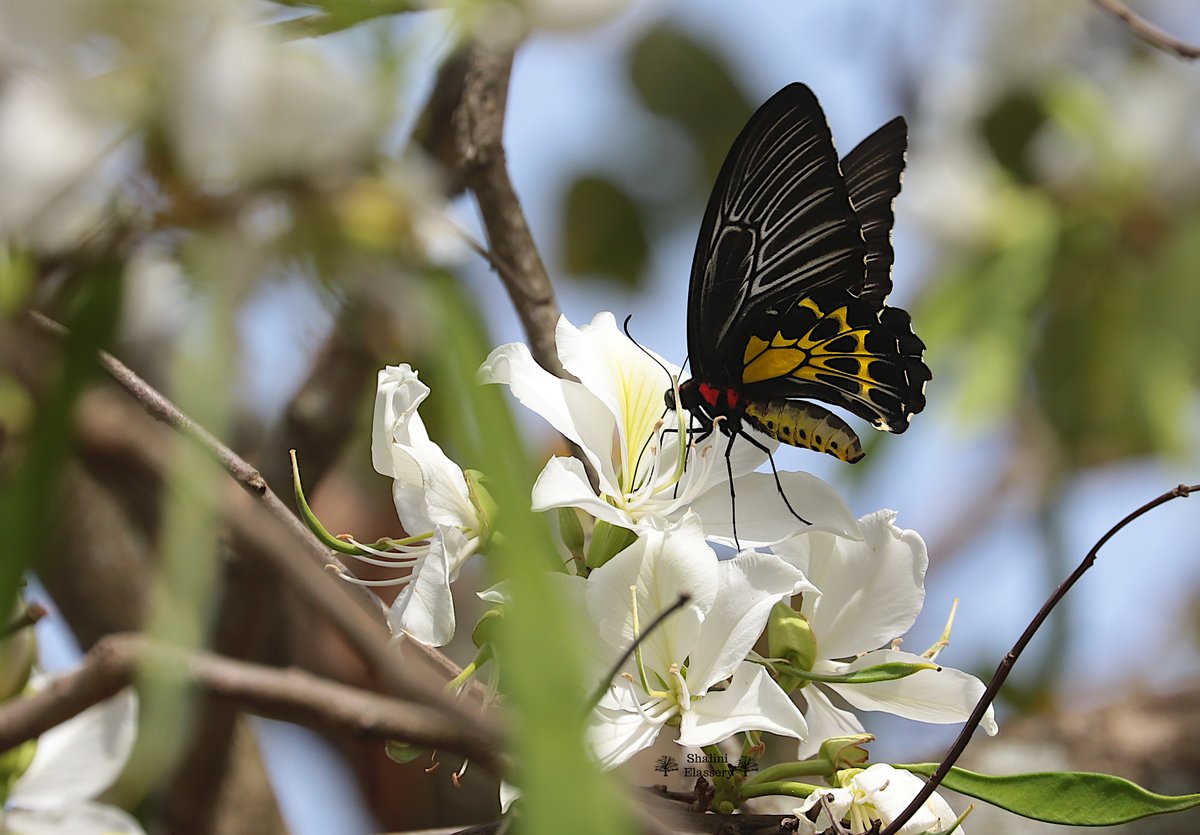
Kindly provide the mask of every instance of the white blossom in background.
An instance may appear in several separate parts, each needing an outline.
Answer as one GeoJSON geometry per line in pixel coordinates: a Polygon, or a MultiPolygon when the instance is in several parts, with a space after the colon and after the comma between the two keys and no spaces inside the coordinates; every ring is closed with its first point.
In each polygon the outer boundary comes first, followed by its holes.
{"type": "Polygon", "coordinates": [[[487,521],[475,506],[463,471],[430,439],[417,409],[430,392],[409,365],[389,366],[379,372],[372,433],[372,460],[376,471],[393,479],[393,500],[408,537],[420,541],[398,547],[396,552],[371,550],[375,557],[357,557],[360,561],[405,572],[403,576],[388,580],[371,581],[353,580],[365,585],[404,585],[389,611],[388,622],[394,634],[406,634],[427,645],[442,646],[453,637],[456,621],[450,588],[465,561],[477,552],[484,538],[487,521]]]}
{"type": "MultiPolygon", "coordinates": [[[[885,663],[931,663],[926,657],[893,649],[881,649],[907,632],[922,609],[928,557],[924,542],[916,532],[895,526],[895,511],[882,510],[859,519],[864,539],[857,541],[819,531],[807,532],[774,547],[774,552],[799,570],[819,590],[819,594],[804,594],[800,612],[808,621],[817,646],[813,673],[838,675],[885,663]]],[[[901,679],[859,684],[810,683],[801,691],[807,704],[805,715],[812,734],[800,747],[801,759],[815,754],[825,739],[864,733],[858,716],[835,705],[828,696],[835,694],[857,710],[882,711],[915,720],[934,723],[964,722],[985,690],[983,683],[966,673],[940,665],[938,670],[923,670],[901,679]]],[[[991,735],[998,730],[990,708],[981,725],[991,735]]]]}
{"type": "MultiPolygon", "coordinates": [[[[840,788],[818,789],[794,812],[802,827],[799,831],[808,835],[827,831],[836,824],[846,820],[850,828],[839,830],[858,835],[879,830],[871,828],[878,823],[881,830],[895,820],[924,786],[922,779],[910,773],[886,764],[875,764],[864,770],[853,772],[840,788]],[[826,799],[833,818],[822,809],[814,823],[806,815],[817,807],[822,797],[826,799]]],[[[898,830],[897,835],[915,835],[945,833],[953,828],[958,818],[946,801],[935,792],[909,820],[898,830]]],[[[955,833],[965,833],[960,826],[955,833]]]]}
{"type": "MultiPolygon", "coordinates": [[[[508,385],[517,399],[580,447],[598,476],[599,490],[592,488],[582,462],[572,457],[553,457],[544,468],[533,489],[533,508],[538,511],[562,507],[578,507],[599,520],[640,533],[680,518],[691,507],[703,520],[706,537],[732,545],[732,508],[724,454],[728,439],[717,431],[694,445],[684,469],[679,453],[680,433],[663,430],[678,429],[675,414],[665,409],[664,394],[679,368],[643,350],[619,330],[611,313],[604,312],[579,329],[562,316],[556,330],[557,353],[564,368],[579,381],[562,380],[539,367],[524,344],[509,343],[494,350],[480,369],[483,382],[508,385]]],[[[737,497],[737,524],[742,546],[775,543],[807,527],[788,513],[771,474],[754,472],[767,455],[742,439],[733,445],[732,467],[737,497]]],[[[780,472],[781,483],[791,503],[817,529],[858,537],[857,522],[842,500],[827,484],[805,472],[780,472]]],[[[773,449],[778,443],[763,437],[763,444],[773,449]]]]}
{"type": "Polygon", "coordinates": [[[606,767],[616,766],[651,744],[666,725],[679,726],[678,743],[691,748],[714,744],[742,731],[761,730],[803,740],[807,728],[799,710],[762,666],[744,660],[761,633],[774,603],[799,591],[811,589],[799,571],[770,555],[746,553],[722,562],[705,543],[699,517],[689,512],[678,522],[662,530],[645,531],[635,543],[594,571],[584,583],[583,598],[610,666],[635,642],[642,630],[686,592],[691,601],[648,634],[592,712],[588,734],[600,762],[606,767]]]}
{"type": "Polygon", "coordinates": [[[64,247],[96,221],[106,190],[95,172],[115,134],[88,115],[66,92],[46,79],[24,74],[6,78],[0,88],[0,239],[15,239],[50,249],[64,247]]]}
{"type": "Polygon", "coordinates": [[[262,25],[237,14],[228,14],[194,46],[191,60],[179,67],[170,101],[168,120],[170,134],[186,170],[206,188],[220,191],[268,178],[292,178],[337,182],[373,148],[385,102],[368,78],[351,78],[310,45],[276,43],[262,25]]]}
{"type": "Polygon", "coordinates": [[[5,835],[139,835],[144,832],[136,820],[122,810],[93,800],[114,782],[124,767],[136,738],[137,698],[131,689],[125,689],[112,698],[93,706],[43,734],[37,741],[36,752],[28,768],[15,782],[4,806],[1,831],[5,835]]]}

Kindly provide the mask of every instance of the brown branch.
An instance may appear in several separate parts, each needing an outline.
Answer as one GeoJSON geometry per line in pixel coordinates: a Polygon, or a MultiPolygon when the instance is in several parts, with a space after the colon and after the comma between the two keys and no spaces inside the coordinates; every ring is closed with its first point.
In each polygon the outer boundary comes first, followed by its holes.
{"type": "Polygon", "coordinates": [[[1133,35],[1154,47],[1163,51],[1171,53],[1184,60],[1195,60],[1200,57],[1200,46],[1193,45],[1179,39],[1136,14],[1123,3],[1118,0],[1092,0],[1093,3],[1103,11],[1120,21],[1133,35]]]}
{"type": "Polygon", "coordinates": [[[512,45],[472,43],[444,64],[425,114],[418,140],[475,194],[489,243],[488,259],[496,269],[518,313],[535,360],[552,373],[563,376],[555,345],[555,330],[560,314],[552,285],[509,176],[502,140],[508,87],[513,57],[512,45]]]}
{"type": "Polygon", "coordinates": [[[1096,543],[1072,573],[1050,596],[1001,662],[979,701],[967,720],[959,735],[934,773],[906,808],[880,835],[894,835],[921,807],[937,788],[966,748],[972,736],[1022,653],[1053,610],[1095,561],[1099,550],[1117,533],[1129,524],[1152,510],[1172,500],[1185,497],[1200,490],[1200,484],[1192,485],[1180,484],[1131,512],[1107,531],[1096,543]]]}
{"type": "MultiPolygon", "coordinates": [[[[378,675],[383,690],[441,710],[488,739],[494,739],[494,731],[482,719],[448,698],[439,690],[415,679],[400,666],[397,654],[389,649],[389,636],[380,620],[363,607],[358,587],[334,579],[321,567],[333,562],[326,548],[276,501],[279,510],[262,504],[262,496],[247,495],[246,491],[230,491],[216,510],[230,529],[236,549],[262,561],[278,572],[314,611],[326,617],[378,675]],[[296,558],[299,549],[308,559],[296,558]]],[[[78,432],[98,443],[116,444],[153,472],[166,473],[168,465],[166,444],[155,443],[147,431],[112,403],[104,404],[91,394],[80,403],[78,432]]],[[[215,503],[219,497],[198,494],[189,497],[191,501],[215,503]]]]}
{"type": "Polygon", "coordinates": [[[365,739],[406,741],[418,746],[448,750],[495,769],[499,756],[497,749],[469,728],[441,711],[326,680],[296,669],[280,670],[240,661],[206,652],[188,653],[156,643],[132,632],[102,637],[73,672],[51,681],[45,689],[0,706],[0,750],[6,750],[40,735],[137,681],[138,671],[147,665],[171,671],[216,697],[234,701],[244,710],[261,716],[324,729],[336,729],[365,739]]]}

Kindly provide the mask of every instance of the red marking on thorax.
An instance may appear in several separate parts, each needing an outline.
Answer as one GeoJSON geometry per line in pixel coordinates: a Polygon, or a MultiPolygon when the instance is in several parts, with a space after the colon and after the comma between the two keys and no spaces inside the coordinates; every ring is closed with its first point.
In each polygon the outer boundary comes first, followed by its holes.
{"type": "Polygon", "coordinates": [[[699,392],[704,401],[714,410],[720,410],[719,404],[723,398],[726,405],[724,409],[730,412],[735,412],[738,408],[742,398],[734,388],[719,388],[708,383],[700,383],[698,387],[699,392]]]}

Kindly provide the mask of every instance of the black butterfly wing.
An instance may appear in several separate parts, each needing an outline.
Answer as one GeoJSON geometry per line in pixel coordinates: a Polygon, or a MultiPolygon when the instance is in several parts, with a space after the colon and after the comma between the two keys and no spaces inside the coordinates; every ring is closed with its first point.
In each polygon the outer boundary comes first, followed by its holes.
{"type": "Polygon", "coordinates": [[[881,304],[890,292],[892,285],[891,273],[894,256],[891,239],[894,218],[893,205],[900,190],[907,146],[907,127],[903,117],[896,117],[866,138],[841,161],[841,168],[852,206],[861,226],[867,249],[865,279],[859,287],[851,289],[861,298],[881,304]]]}
{"type": "Polygon", "coordinates": [[[772,310],[788,310],[804,297],[825,286],[859,286],[863,281],[867,250],[824,114],[814,94],[803,84],[790,84],[768,100],[753,116],[736,139],[718,177],[702,223],[692,268],[688,305],[688,347],[695,377],[715,384],[734,384],[742,378],[743,356],[753,323],[772,310]]]}

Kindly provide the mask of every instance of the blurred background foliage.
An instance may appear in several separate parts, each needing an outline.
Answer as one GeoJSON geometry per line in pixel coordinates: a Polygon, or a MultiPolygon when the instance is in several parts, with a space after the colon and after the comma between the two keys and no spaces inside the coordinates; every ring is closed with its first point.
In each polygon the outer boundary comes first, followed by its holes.
{"type": "MultiPolygon", "coordinates": [[[[444,369],[449,326],[428,299],[430,262],[455,274],[491,329],[474,347],[522,337],[497,281],[455,228],[482,240],[471,201],[409,139],[440,63],[462,35],[528,31],[515,68],[506,142],[513,173],[565,310],[578,325],[601,309],[635,313],[634,334],[673,359],[683,354],[687,270],[702,210],[728,146],[757,104],[788,81],[806,81],[823,101],[842,152],[899,112],[910,124],[909,170],[897,205],[895,302],[911,310],[934,373],[928,411],[903,438],[866,436],[868,458],[852,470],[799,454],[785,460],[845,486],[857,512],[892,505],[931,545],[930,607],[964,596],[955,651],[985,675],[1051,585],[1111,522],[1172,483],[1195,479],[1200,408],[1200,68],[1148,47],[1090,3],[849,2],[833,7],[775,2],[461,2],[451,12],[405,13],[405,4],[180,2],[146,0],[135,14],[114,1],[58,0],[0,8],[0,277],[0,514],[11,546],[1,575],[10,588],[25,569],[38,576],[84,648],[106,632],[140,627],[168,601],[209,626],[201,641],[236,656],[297,665],[367,686],[371,678],[332,635],[223,540],[204,545],[221,569],[210,593],[160,585],[187,554],[164,527],[167,486],[111,432],[94,430],[101,417],[134,425],[129,409],[95,399],[94,370],[79,359],[104,344],[169,394],[221,415],[228,441],[286,495],[286,449],[299,448],[311,500],[329,528],[367,540],[398,533],[386,481],[369,470],[370,391],[378,366],[410,361],[434,390],[421,412],[452,457],[471,468],[472,441],[447,431],[467,404],[444,369]],[[65,342],[32,332],[23,314],[33,307],[73,326],[65,342]],[[69,443],[68,414],[87,427],[69,443]]],[[[1116,703],[1144,687],[1186,687],[1200,671],[1200,571],[1192,510],[1171,509],[1105,562],[1007,692],[1010,710],[1050,711],[1090,691],[1116,703]]],[[[295,757],[271,779],[303,786],[276,806],[268,789],[233,803],[236,786],[265,786],[263,765],[244,765],[233,718],[199,704],[181,763],[146,801],[145,814],[179,831],[273,832],[297,815],[317,778],[295,757]],[[228,778],[198,777],[216,761],[228,778]]],[[[338,819],[353,833],[348,810],[361,798],[380,825],[398,828],[494,816],[494,784],[468,771],[465,791],[354,740],[336,739],[337,758],[351,764],[338,819]]],[[[1182,38],[1200,42],[1196,16],[1166,0],[1137,8],[1182,38]]],[[[901,736],[906,759],[927,756],[942,736],[901,736]]],[[[537,463],[562,446],[530,423],[537,463]]],[[[463,587],[483,588],[488,579],[475,567],[463,587]]]]}

